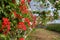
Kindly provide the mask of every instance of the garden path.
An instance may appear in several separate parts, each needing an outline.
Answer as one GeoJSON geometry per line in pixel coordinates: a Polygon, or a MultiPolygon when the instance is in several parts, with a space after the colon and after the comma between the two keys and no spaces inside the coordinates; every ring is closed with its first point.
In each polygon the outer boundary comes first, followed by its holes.
{"type": "Polygon", "coordinates": [[[45,29],[41,29],[39,28],[37,29],[29,35],[32,37],[28,40],[60,40],[60,34],[55,32],[49,31],[45,29]]]}

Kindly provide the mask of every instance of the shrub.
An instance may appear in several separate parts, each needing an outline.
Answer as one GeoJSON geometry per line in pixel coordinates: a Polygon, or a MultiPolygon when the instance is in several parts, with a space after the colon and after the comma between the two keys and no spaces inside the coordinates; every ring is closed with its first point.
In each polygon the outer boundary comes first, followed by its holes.
{"type": "Polygon", "coordinates": [[[35,20],[36,16],[35,18],[30,11],[27,9],[29,8],[27,4],[29,4],[27,3],[31,1],[26,2],[25,0],[19,0],[19,2],[18,2],[15,0],[0,0],[0,40],[21,40],[25,40],[26,36],[27,34],[28,36],[28,34],[35,26],[35,20]],[[7,38],[8,38],[9,39],[7,39],[7,38]]]}
{"type": "Polygon", "coordinates": [[[47,24],[47,29],[52,31],[59,32],[60,34],[60,24],[49,24],[48,26],[47,24]]]}

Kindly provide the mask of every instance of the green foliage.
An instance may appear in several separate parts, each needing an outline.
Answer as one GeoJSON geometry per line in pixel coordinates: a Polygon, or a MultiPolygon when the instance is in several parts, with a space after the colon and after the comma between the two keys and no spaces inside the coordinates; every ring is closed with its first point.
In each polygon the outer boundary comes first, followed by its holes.
{"type": "MultiPolygon", "coordinates": [[[[9,40],[10,37],[10,40],[15,40],[15,39],[18,40],[21,37],[25,38],[25,34],[27,35],[29,33],[30,30],[28,29],[32,27],[28,27],[33,25],[30,24],[30,22],[33,22],[34,17],[32,20],[31,14],[33,13],[28,10],[28,6],[27,5],[28,3],[25,3],[25,0],[22,1],[22,3],[20,3],[21,1],[20,0],[18,0],[19,1],[19,5],[17,5],[15,1],[17,1],[17,0],[0,0],[0,40],[9,40]],[[24,22],[28,21],[27,23],[24,22]],[[27,20],[24,19],[27,18],[27,20]],[[18,27],[21,27],[21,28],[18,28],[18,27]],[[5,32],[5,31],[8,31],[8,32],[5,32]],[[27,31],[28,33],[25,33],[27,31]],[[6,18],[6,20],[4,18],[6,18]],[[24,31],[23,29],[25,29],[24,31]],[[6,35],[5,33],[7,33],[6,35]],[[23,2],[24,2],[24,5],[23,2]],[[25,11],[27,11],[25,12],[25,11]],[[3,23],[3,22],[5,22],[3,23]],[[8,28],[8,27],[10,27],[8,28]],[[15,2],[15,3],[14,2],[15,2]],[[30,13],[31,13],[31,14],[30,13]],[[4,19],[4,20],[3,19],[4,19]],[[8,21],[8,22],[7,22],[8,21]],[[28,24],[29,24],[29,25],[28,24]],[[28,26],[27,25],[28,25],[28,26]],[[7,27],[7,28],[6,27],[7,27]],[[23,29],[22,29],[23,28],[23,29]],[[9,36],[9,37],[8,37],[9,36]]],[[[32,16],[33,16],[33,15],[32,16]]]]}
{"type": "Polygon", "coordinates": [[[58,10],[54,11],[54,16],[53,14],[54,19],[58,19],[59,16],[57,11],[58,10]]]}
{"type": "Polygon", "coordinates": [[[9,37],[2,34],[0,34],[0,40],[10,40],[9,37]]]}
{"type": "Polygon", "coordinates": [[[52,31],[59,32],[60,34],[60,24],[49,24],[48,26],[47,24],[47,29],[52,31]]]}
{"type": "MultiPolygon", "coordinates": [[[[46,25],[46,22],[50,21],[51,17],[47,15],[50,15],[50,11],[43,11],[41,12],[37,11],[32,12],[40,15],[38,17],[40,18],[38,19],[42,24],[42,25],[46,25]]],[[[38,21],[36,22],[40,23],[38,21]]]]}
{"type": "Polygon", "coordinates": [[[60,10],[60,1],[56,2],[55,3],[55,8],[57,8],[57,10],[60,10]]]}
{"type": "Polygon", "coordinates": [[[53,5],[56,1],[57,0],[49,0],[53,5]]]}

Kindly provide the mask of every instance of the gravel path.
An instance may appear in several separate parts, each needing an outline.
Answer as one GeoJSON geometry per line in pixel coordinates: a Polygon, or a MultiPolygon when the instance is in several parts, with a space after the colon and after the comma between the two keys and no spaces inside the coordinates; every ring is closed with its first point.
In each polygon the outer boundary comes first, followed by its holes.
{"type": "Polygon", "coordinates": [[[49,31],[45,29],[37,29],[29,35],[32,37],[28,39],[30,40],[60,40],[60,34],[55,32],[49,31]]]}

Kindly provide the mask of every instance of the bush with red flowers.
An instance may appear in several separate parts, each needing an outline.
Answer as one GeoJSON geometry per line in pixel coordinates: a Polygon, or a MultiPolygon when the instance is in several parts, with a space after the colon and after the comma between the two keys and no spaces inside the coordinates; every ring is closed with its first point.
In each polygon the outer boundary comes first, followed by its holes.
{"type": "Polygon", "coordinates": [[[27,36],[29,32],[30,31],[34,28],[32,24],[33,24],[34,20],[32,13],[28,10],[28,4],[27,6],[26,1],[27,1],[29,4],[30,0],[20,0],[18,2],[15,0],[0,0],[0,40],[25,40],[25,39],[27,36]]]}

